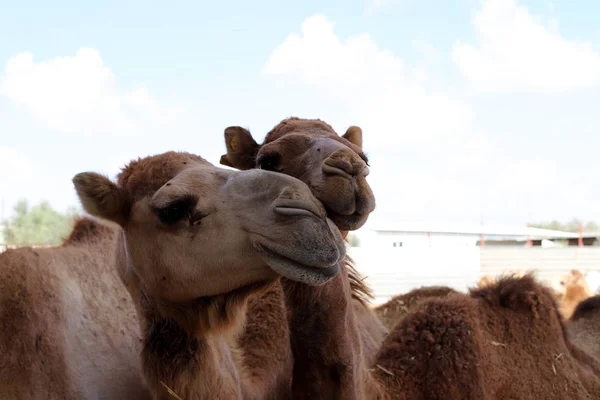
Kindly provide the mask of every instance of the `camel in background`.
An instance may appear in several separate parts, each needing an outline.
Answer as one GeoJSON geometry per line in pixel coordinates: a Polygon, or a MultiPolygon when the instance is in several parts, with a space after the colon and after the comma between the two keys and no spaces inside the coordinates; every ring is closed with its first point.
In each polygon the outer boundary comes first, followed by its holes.
{"type": "Polygon", "coordinates": [[[0,349],[0,392],[3,398],[23,400],[28,399],[151,399],[150,394],[146,391],[140,371],[139,353],[141,349],[139,329],[136,313],[128,293],[115,270],[117,229],[88,219],[82,219],[77,221],[70,237],[60,247],[37,249],[25,247],[0,253],[0,349]]]}
{"type": "Polygon", "coordinates": [[[573,269],[566,274],[561,275],[555,292],[560,304],[559,309],[562,315],[566,320],[570,319],[577,305],[584,300],[594,295],[594,293],[589,286],[584,275],[579,270],[573,269]]]}
{"type": "MultiPolygon", "coordinates": [[[[154,398],[170,399],[172,392],[184,399],[225,398],[288,398],[290,388],[289,368],[280,368],[273,362],[280,357],[279,350],[289,345],[289,338],[265,334],[256,338],[242,338],[247,302],[251,296],[263,296],[277,285],[279,276],[308,285],[321,285],[339,274],[338,263],[345,254],[344,242],[336,227],[326,219],[326,211],[302,182],[286,175],[263,171],[235,172],[216,168],[199,157],[184,153],[172,152],[131,162],[119,175],[117,184],[96,173],[79,173],[73,180],[84,209],[90,214],[119,224],[122,228],[116,244],[118,272],[133,300],[141,323],[142,341],[142,369],[154,398]],[[255,340],[264,351],[260,354],[251,350],[249,340],[255,340]]],[[[264,313],[261,324],[272,331],[285,324],[284,315],[264,313]]]]}

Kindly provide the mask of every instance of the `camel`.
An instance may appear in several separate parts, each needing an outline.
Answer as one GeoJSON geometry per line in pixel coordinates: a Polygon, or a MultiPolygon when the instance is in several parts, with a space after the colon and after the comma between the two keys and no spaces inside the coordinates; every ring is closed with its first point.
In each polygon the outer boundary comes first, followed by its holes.
{"type": "Polygon", "coordinates": [[[375,308],[375,312],[386,328],[390,330],[419,303],[424,299],[434,297],[441,297],[446,296],[452,293],[457,293],[454,289],[444,286],[429,286],[415,289],[404,294],[395,296],[387,302],[375,308]]]}
{"type": "Polygon", "coordinates": [[[0,254],[0,349],[0,391],[2,398],[19,399],[150,399],[150,395],[145,389],[140,371],[139,353],[141,346],[136,314],[127,292],[114,268],[115,249],[117,236],[115,228],[87,219],[82,219],[76,222],[73,232],[61,246],[41,249],[25,248],[10,250],[0,254]]]}
{"type": "Polygon", "coordinates": [[[584,275],[579,270],[573,269],[567,274],[561,275],[555,293],[559,300],[560,307],[559,310],[565,319],[570,319],[577,305],[582,301],[594,295],[588,284],[584,275]]]}
{"type": "MultiPolygon", "coordinates": [[[[262,145],[256,142],[249,131],[239,126],[230,126],[224,131],[227,153],[221,157],[221,164],[242,170],[261,169],[279,172],[298,178],[308,185],[317,199],[324,204],[328,216],[340,230],[344,238],[350,230],[361,228],[375,207],[375,199],[366,179],[369,172],[367,158],[362,149],[362,130],[356,126],[349,127],[340,137],[329,124],[317,119],[303,119],[292,117],[282,121],[268,132],[262,145]]],[[[307,342],[315,344],[310,327],[324,314],[328,314],[337,303],[347,301],[342,297],[332,300],[326,290],[331,283],[315,288],[284,279],[282,283],[285,291],[294,359],[294,392],[302,394],[307,385],[317,385],[317,381],[307,382],[313,374],[320,374],[322,368],[336,370],[337,366],[318,367],[317,353],[304,346],[307,342]],[[318,297],[322,297],[329,304],[324,304],[318,297]]],[[[371,291],[353,265],[353,261],[348,256],[342,264],[342,275],[347,278],[351,292],[350,307],[359,327],[351,341],[359,344],[361,353],[368,362],[372,361],[387,331],[370,307],[369,302],[373,297],[371,291]]],[[[352,374],[351,368],[342,368],[339,374],[352,374]]],[[[337,380],[353,380],[348,375],[337,380]]],[[[344,277],[335,277],[340,285],[344,277]]],[[[336,376],[338,372],[332,374],[327,371],[329,377],[336,376]]]]}
{"type": "MultiPolygon", "coordinates": [[[[362,150],[362,129],[357,126],[352,126],[340,137],[329,124],[317,119],[304,119],[292,117],[283,120],[267,133],[262,146],[256,142],[249,131],[239,126],[229,126],[224,132],[227,153],[221,156],[220,163],[239,170],[262,169],[283,173],[299,179],[308,185],[317,199],[325,206],[328,216],[340,230],[345,239],[348,232],[362,227],[375,207],[375,198],[366,179],[369,173],[368,159],[362,150]]],[[[377,326],[373,313],[364,310],[374,295],[355,268],[352,260],[348,257],[346,266],[349,271],[353,295],[356,305],[371,321],[371,326],[377,326]]],[[[384,333],[381,327],[376,330],[381,338],[384,333]]]]}
{"type": "Polygon", "coordinates": [[[595,295],[580,302],[576,307],[570,318],[566,324],[573,341],[576,344],[598,360],[600,360],[600,295],[595,295]]]}
{"type": "MultiPolygon", "coordinates": [[[[266,327],[262,335],[246,335],[249,327],[244,327],[247,305],[251,298],[263,297],[277,288],[279,276],[310,287],[319,287],[339,275],[339,263],[345,255],[344,242],[337,228],[326,217],[325,209],[304,183],[287,175],[257,170],[239,172],[220,169],[193,154],[172,152],[131,162],[120,174],[116,184],[98,173],[80,173],[72,180],[85,211],[94,216],[118,224],[121,228],[115,246],[118,273],[131,296],[140,322],[142,341],[142,372],[155,399],[171,399],[173,395],[188,399],[223,398],[288,398],[290,387],[289,368],[277,368],[278,350],[289,345],[289,337],[272,335],[272,325],[285,326],[285,315],[262,307],[262,317],[271,320],[260,322],[266,327]]],[[[272,305],[274,309],[284,307],[281,298],[272,305]]]]}
{"type": "Polygon", "coordinates": [[[381,367],[374,371],[390,393],[403,393],[394,398],[411,399],[484,399],[600,399],[600,363],[571,342],[551,290],[537,282],[529,273],[520,278],[513,276],[503,277],[488,286],[472,288],[468,294],[452,293],[444,297],[425,299],[390,332],[382,346],[376,362],[381,367]]]}

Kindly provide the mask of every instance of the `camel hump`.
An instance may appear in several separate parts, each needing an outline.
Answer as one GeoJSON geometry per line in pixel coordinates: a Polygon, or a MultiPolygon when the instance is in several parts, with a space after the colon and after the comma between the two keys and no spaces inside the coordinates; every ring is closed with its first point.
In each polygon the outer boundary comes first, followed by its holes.
{"type": "Polygon", "coordinates": [[[396,382],[402,382],[400,389],[407,398],[436,398],[470,400],[481,399],[485,397],[483,390],[483,380],[479,366],[481,362],[475,341],[478,336],[474,334],[478,323],[474,318],[471,307],[471,299],[464,295],[458,293],[456,296],[434,297],[425,298],[415,306],[387,336],[378,354],[377,365],[385,370],[376,369],[375,374],[390,387],[395,387],[396,382]],[[389,375],[386,371],[393,371],[394,375],[389,375]]]}
{"type": "Polygon", "coordinates": [[[62,302],[56,295],[57,289],[56,280],[48,271],[48,265],[51,261],[44,258],[43,253],[31,248],[21,248],[0,253],[0,318],[2,325],[0,332],[0,346],[3,350],[0,355],[0,391],[4,398],[30,398],[24,393],[44,393],[49,395],[62,393],[65,397],[72,394],[68,386],[69,374],[65,366],[65,361],[61,354],[62,339],[58,328],[64,318],[62,302]],[[49,372],[57,370],[65,371],[61,376],[55,376],[49,372]]]}
{"type": "Polygon", "coordinates": [[[63,243],[64,246],[87,244],[96,242],[105,238],[113,234],[116,229],[104,223],[86,217],[82,217],[75,220],[72,231],[68,237],[63,243]]]}
{"type": "Polygon", "coordinates": [[[499,278],[494,284],[487,286],[474,288],[469,291],[472,298],[485,300],[492,306],[507,308],[516,311],[523,311],[532,312],[537,318],[541,305],[546,303],[546,306],[556,306],[549,289],[544,287],[535,280],[531,273],[527,273],[521,277],[511,275],[499,278]]]}
{"type": "Polygon", "coordinates": [[[573,314],[572,315],[571,320],[576,320],[582,318],[589,318],[595,315],[600,309],[600,295],[596,295],[588,298],[578,303],[573,314]]]}

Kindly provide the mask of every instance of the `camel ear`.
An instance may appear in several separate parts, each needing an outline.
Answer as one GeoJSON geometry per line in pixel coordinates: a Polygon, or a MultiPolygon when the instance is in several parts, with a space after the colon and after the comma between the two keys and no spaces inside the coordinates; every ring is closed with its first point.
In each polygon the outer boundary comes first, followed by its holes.
{"type": "Polygon", "coordinates": [[[360,127],[356,126],[351,126],[342,137],[362,149],[363,140],[362,139],[362,131],[360,127]]]}
{"type": "Polygon", "coordinates": [[[85,211],[90,214],[97,217],[115,222],[123,226],[126,220],[129,209],[129,199],[127,193],[121,188],[104,176],[93,172],[85,172],[75,175],[72,179],[75,189],[85,211]]]}
{"type": "Polygon", "coordinates": [[[225,129],[224,131],[227,153],[221,157],[220,162],[223,165],[243,170],[251,169],[255,167],[255,158],[260,146],[256,142],[252,137],[249,131],[238,126],[232,126],[225,129]]]}

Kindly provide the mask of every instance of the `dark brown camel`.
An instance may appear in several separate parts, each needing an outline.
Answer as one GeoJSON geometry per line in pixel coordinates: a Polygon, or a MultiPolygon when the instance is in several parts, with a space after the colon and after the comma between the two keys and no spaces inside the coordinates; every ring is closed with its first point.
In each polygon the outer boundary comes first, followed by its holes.
{"type": "MultiPolygon", "coordinates": [[[[238,126],[230,127],[225,130],[227,153],[220,158],[222,164],[243,170],[257,168],[275,171],[295,177],[305,182],[325,207],[329,218],[337,225],[344,237],[348,230],[359,229],[365,222],[375,207],[375,199],[366,179],[368,173],[367,158],[362,149],[362,130],[353,125],[340,137],[331,126],[320,120],[289,118],[276,125],[266,136],[262,145],[258,144],[247,130],[238,126]]],[[[319,328],[338,306],[345,310],[349,309],[357,328],[348,340],[360,348],[360,356],[371,362],[387,332],[369,305],[372,294],[349,258],[342,265],[342,273],[330,283],[317,288],[282,279],[282,283],[286,294],[294,360],[294,372],[293,387],[296,394],[303,393],[306,387],[323,387],[317,380],[312,380],[314,375],[337,382],[355,382],[354,372],[350,366],[352,360],[341,361],[344,367],[334,360],[331,366],[314,351],[313,347],[318,345],[313,338],[313,330],[319,328]],[[351,299],[330,297],[327,288],[334,283],[344,285],[346,279],[351,293],[351,299]]],[[[338,342],[332,341],[331,346],[337,346],[338,342]]],[[[355,357],[351,353],[343,357],[355,357]]],[[[354,384],[347,389],[352,390],[354,384]]]]}

